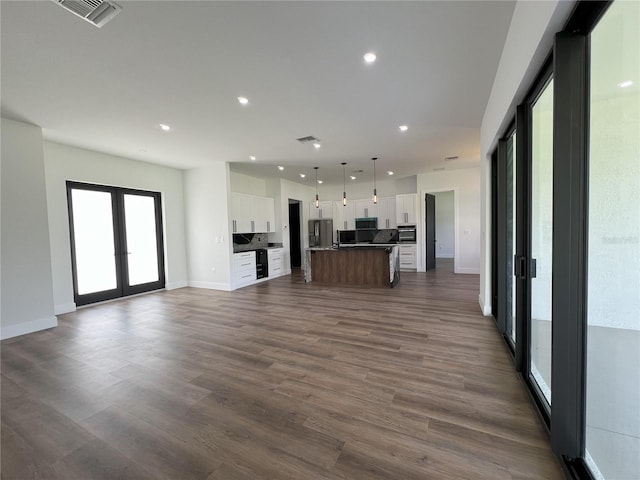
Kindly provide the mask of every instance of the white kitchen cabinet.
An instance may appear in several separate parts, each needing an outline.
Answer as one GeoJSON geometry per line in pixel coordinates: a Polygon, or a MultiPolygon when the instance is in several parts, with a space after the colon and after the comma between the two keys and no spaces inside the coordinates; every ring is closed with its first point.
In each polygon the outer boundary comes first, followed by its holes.
{"type": "Polygon", "coordinates": [[[378,217],[378,205],[373,203],[373,198],[363,199],[355,200],[355,218],[369,218],[378,217]]]}
{"type": "Polygon", "coordinates": [[[275,231],[275,210],[273,198],[263,197],[237,193],[232,193],[231,205],[232,223],[232,233],[266,233],[275,231]]]}
{"type": "Polygon", "coordinates": [[[249,252],[244,252],[233,254],[231,270],[232,270],[232,279],[234,288],[250,285],[257,279],[256,264],[256,251],[247,251],[249,252]]]}
{"type": "Polygon", "coordinates": [[[284,274],[284,248],[273,248],[267,250],[268,260],[268,278],[274,278],[280,276],[284,274]]]}
{"type": "Polygon", "coordinates": [[[386,197],[384,198],[380,198],[378,202],[378,229],[393,229],[397,227],[396,212],[396,197],[386,197]]]}
{"type": "Polygon", "coordinates": [[[319,207],[316,208],[315,203],[315,198],[309,203],[309,219],[333,219],[333,201],[323,201],[319,202],[319,207]]]}
{"type": "Polygon", "coordinates": [[[417,253],[416,244],[410,244],[408,245],[399,245],[399,256],[400,270],[411,271],[416,271],[417,267],[417,259],[416,255],[417,253]]]}
{"type": "Polygon", "coordinates": [[[349,201],[345,207],[341,201],[336,201],[334,204],[334,222],[333,224],[334,230],[355,230],[355,202],[349,201]]]}
{"type": "Polygon", "coordinates": [[[404,194],[396,196],[396,217],[397,225],[417,225],[416,219],[417,219],[416,213],[417,211],[417,194],[404,194]]]}

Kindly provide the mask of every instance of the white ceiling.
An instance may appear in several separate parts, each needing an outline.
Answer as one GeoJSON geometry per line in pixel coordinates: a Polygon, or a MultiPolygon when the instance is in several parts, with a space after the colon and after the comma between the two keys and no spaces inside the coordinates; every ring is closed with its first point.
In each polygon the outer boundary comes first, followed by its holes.
{"type": "Polygon", "coordinates": [[[461,168],[479,164],[479,129],[514,7],[514,1],[336,2],[257,2],[119,1],[124,10],[101,30],[47,1],[1,1],[2,115],[41,126],[46,139],[136,159],[182,168],[201,166],[212,160],[234,162],[233,170],[264,176],[275,175],[298,181],[301,171],[312,184],[313,166],[319,166],[320,177],[329,182],[342,182],[341,162],[348,162],[347,170],[371,169],[371,157],[376,156],[378,175],[392,169],[398,178],[442,167],[461,168]],[[295,140],[309,134],[322,140],[319,151],[295,140]],[[361,56],[371,50],[379,57],[375,64],[365,64],[361,56]],[[240,107],[236,97],[245,95],[251,103],[240,107]],[[168,134],[159,129],[160,122],[174,127],[168,134]],[[404,134],[397,129],[403,123],[410,127],[404,134]],[[459,160],[444,162],[448,156],[459,156],[459,160]],[[279,172],[273,165],[285,165],[285,171],[279,172]]]}

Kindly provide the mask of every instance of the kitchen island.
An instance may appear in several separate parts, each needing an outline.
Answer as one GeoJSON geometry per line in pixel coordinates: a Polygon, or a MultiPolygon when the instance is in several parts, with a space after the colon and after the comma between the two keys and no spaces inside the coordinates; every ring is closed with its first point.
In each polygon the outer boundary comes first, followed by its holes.
{"type": "Polygon", "coordinates": [[[362,244],[364,245],[351,245],[338,248],[310,248],[305,250],[304,266],[306,282],[315,282],[329,284],[339,284],[389,288],[395,286],[399,281],[399,248],[396,244],[382,245],[362,244]]]}

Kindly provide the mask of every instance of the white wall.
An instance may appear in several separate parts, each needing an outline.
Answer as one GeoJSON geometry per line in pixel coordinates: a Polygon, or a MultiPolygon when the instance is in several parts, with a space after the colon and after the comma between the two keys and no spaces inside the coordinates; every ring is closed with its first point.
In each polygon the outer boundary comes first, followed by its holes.
{"type": "Polygon", "coordinates": [[[481,238],[480,287],[479,303],[485,315],[491,315],[491,243],[489,235],[491,231],[491,187],[490,156],[499,138],[515,115],[515,108],[520,103],[551,50],[554,34],[560,30],[574,7],[575,2],[562,0],[550,0],[542,2],[519,0],[516,4],[500,61],[481,126],[481,238]]]}
{"type": "Polygon", "coordinates": [[[54,301],[52,293],[52,276],[44,166],[41,128],[2,118],[1,123],[1,201],[1,247],[0,276],[1,298],[0,337],[3,339],[57,326],[57,320],[54,315],[54,301]]]}
{"type": "Polygon", "coordinates": [[[420,192],[418,202],[419,209],[418,236],[418,248],[421,253],[418,256],[418,271],[425,271],[425,207],[424,202],[425,194],[442,191],[454,191],[456,225],[454,253],[454,273],[478,274],[480,270],[480,168],[471,168],[470,169],[448,170],[417,175],[417,187],[420,192]]]}
{"type": "Polygon", "coordinates": [[[435,213],[436,241],[436,258],[454,258],[455,249],[454,248],[455,231],[454,218],[454,191],[446,191],[444,192],[434,192],[435,200],[435,213]]]}
{"type": "Polygon", "coordinates": [[[248,175],[230,171],[230,184],[231,192],[247,194],[259,196],[272,196],[266,194],[266,182],[264,179],[253,177],[248,175]]]}
{"type": "Polygon", "coordinates": [[[44,158],[49,216],[49,226],[51,238],[51,259],[53,275],[53,294],[56,313],[64,313],[75,310],[70,245],[70,238],[66,186],[66,180],[162,192],[166,285],[168,289],[186,287],[187,279],[182,171],[170,168],[50,142],[44,142],[44,158]]]}
{"type": "Polygon", "coordinates": [[[230,175],[228,162],[213,162],[208,166],[184,171],[184,192],[189,286],[223,290],[231,290],[230,258],[233,252],[229,211],[230,203],[230,175]]]}

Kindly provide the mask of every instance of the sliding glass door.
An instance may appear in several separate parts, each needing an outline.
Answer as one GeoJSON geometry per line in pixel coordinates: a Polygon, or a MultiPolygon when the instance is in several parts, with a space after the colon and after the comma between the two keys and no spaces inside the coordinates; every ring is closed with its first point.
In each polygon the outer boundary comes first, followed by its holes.
{"type": "Polygon", "coordinates": [[[640,2],[614,2],[591,32],[588,165],[588,247],[587,251],[588,277],[587,286],[586,453],[587,464],[596,478],[615,479],[640,479],[640,149],[640,2]]]}
{"type": "Polygon", "coordinates": [[[551,405],[552,285],[553,202],[553,81],[549,80],[533,103],[531,109],[531,141],[530,188],[530,254],[528,259],[527,274],[530,284],[530,322],[529,371],[531,379],[535,382],[547,403],[551,405]]]}
{"type": "Polygon", "coordinates": [[[157,289],[164,287],[164,271],[160,193],[133,190],[114,187],[67,182],[75,302],[77,306],[157,289]]]}

